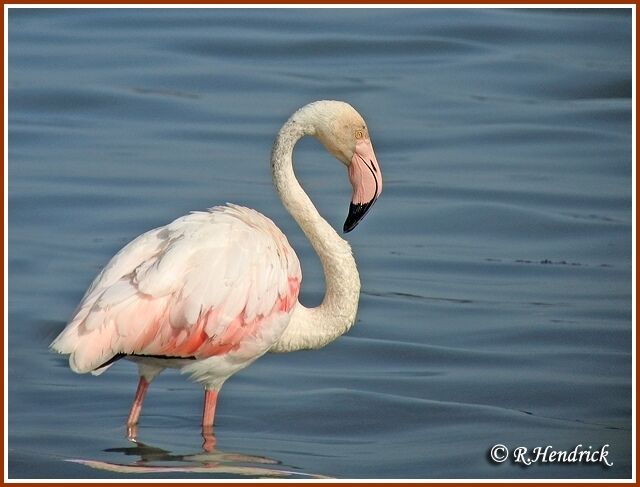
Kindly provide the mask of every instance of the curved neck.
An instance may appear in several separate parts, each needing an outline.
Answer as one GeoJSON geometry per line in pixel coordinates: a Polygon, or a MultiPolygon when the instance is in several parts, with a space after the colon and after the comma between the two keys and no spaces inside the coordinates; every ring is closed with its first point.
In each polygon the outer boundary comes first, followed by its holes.
{"type": "Polygon", "coordinates": [[[294,147],[298,140],[306,135],[314,135],[315,131],[312,125],[299,122],[295,114],[280,130],[274,144],[271,159],[272,177],[277,191],[285,207],[298,224],[309,240],[320,259],[325,276],[326,292],[321,305],[315,308],[306,308],[298,302],[294,309],[290,323],[282,336],[271,351],[281,352],[322,347],[346,332],[355,323],[360,290],[360,282],[356,264],[349,245],[318,212],[314,205],[297,180],[293,168],[292,156],[294,147]]]}

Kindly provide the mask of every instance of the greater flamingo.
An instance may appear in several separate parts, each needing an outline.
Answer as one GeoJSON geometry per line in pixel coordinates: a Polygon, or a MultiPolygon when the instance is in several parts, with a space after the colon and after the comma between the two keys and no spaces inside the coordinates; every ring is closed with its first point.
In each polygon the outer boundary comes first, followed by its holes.
{"type": "Polygon", "coordinates": [[[336,101],[318,101],[304,106],[293,114],[277,134],[271,154],[271,166],[274,185],[285,207],[297,222],[319,256],[325,276],[326,292],[321,305],[308,309],[298,301],[302,275],[298,257],[285,236],[270,219],[254,210],[230,204],[188,214],[165,226],[148,231],[132,241],[115,255],[89,287],[68,324],[50,346],[54,351],[69,355],[69,365],[74,372],[100,374],[122,357],[137,363],[140,379],[127,422],[130,427],[137,424],[149,383],[166,367],[178,368],[203,386],[205,391],[202,426],[213,426],[218,391],[228,378],[267,352],[286,352],[323,347],[349,330],[355,322],[360,290],[360,279],[350,246],[321,216],[295,177],[292,160],[293,147],[306,134],[317,138],[331,154],[346,166],[353,190],[349,211],[343,230],[350,232],[365,215],[381,193],[382,177],[363,118],[347,103],[336,101]]]}

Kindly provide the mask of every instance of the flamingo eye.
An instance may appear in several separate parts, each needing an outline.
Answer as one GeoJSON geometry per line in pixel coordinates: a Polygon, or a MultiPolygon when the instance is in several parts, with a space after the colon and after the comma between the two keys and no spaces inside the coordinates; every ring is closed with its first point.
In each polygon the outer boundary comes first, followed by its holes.
{"type": "Polygon", "coordinates": [[[355,131],[355,138],[358,140],[362,139],[364,137],[364,133],[363,130],[359,129],[355,131]]]}

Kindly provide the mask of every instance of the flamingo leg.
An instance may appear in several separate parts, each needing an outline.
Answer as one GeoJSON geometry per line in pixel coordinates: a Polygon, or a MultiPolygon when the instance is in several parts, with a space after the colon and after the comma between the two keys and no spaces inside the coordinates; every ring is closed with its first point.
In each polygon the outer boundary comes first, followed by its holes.
{"type": "Polygon", "coordinates": [[[203,410],[202,426],[205,427],[209,426],[209,427],[213,426],[215,414],[218,391],[211,389],[205,389],[204,407],[203,410]]]}
{"type": "Polygon", "coordinates": [[[139,381],[137,388],[136,394],[128,417],[127,424],[128,426],[132,426],[138,423],[138,421],[146,393],[149,386],[149,382],[141,375],[139,381]]]}

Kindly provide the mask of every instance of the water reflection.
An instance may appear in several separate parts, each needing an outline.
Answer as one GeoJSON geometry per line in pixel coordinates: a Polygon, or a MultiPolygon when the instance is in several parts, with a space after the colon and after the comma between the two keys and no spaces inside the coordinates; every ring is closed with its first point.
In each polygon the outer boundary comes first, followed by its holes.
{"type": "Polygon", "coordinates": [[[251,455],[240,453],[223,451],[216,448],[216,437],[213,427],[203,428],[202,433],[203,442],[202,451],[191,454],[175,454],[170,451],[144,443],[138,440],[138,426],[127,427],[126,437],[132,442],[131,446],[104,449],[108,454],[121,453],[126,457],[132,457],[132,461],[110,462],[100,460],[70,459],[69,461],[82,464],[95,469],[113,472],[138,474],[147,473],[202,473],[260,477],[292,478],[299,477],[320,479],[328,477],[285,469],[281,462],[267,457],[251,455]]]}

